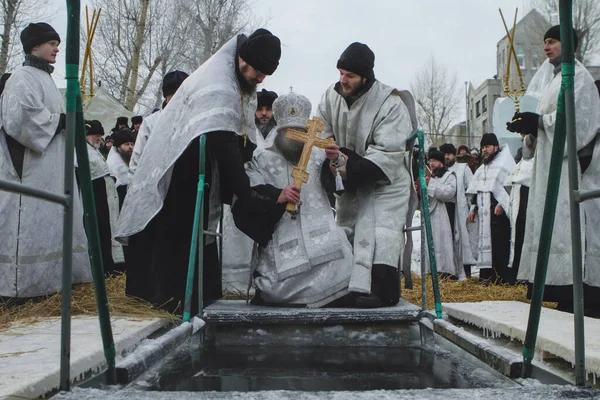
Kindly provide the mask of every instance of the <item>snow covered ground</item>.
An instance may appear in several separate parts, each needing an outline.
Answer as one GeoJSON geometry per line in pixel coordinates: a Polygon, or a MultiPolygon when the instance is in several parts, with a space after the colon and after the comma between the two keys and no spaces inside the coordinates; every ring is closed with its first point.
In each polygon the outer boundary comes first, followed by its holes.
{"type": "MultiPolygon", "coordinates": [[[[61,327],[60,318],[49,318],[37,323],[16,325],[7,331],[0,332],[0,399],[17,397],[24,398],[37,398],[59,387],[60,365],[60,347],[61,327]]],[[[98,319],[94,316],[72,318],[71,357],[71,379],[82,379],[87,372],[97,372],[105,367],[105,363],[98,319]]],[[[167,325],[168,321],[160,319],[152,319],[113,317],[112,322],[112,330],[118,355],[132,350],[144,339],[162,327],[167,325]]]]}

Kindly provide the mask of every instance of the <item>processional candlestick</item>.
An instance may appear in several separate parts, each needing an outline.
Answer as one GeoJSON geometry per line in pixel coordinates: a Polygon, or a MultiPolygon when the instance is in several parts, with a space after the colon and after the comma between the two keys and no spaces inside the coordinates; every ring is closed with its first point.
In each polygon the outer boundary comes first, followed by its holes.
{"type": "Polygon", "coordinates": [[[526,89],[523,78],[521,68],[519,64],[516,52],[514,47],[514,43],[516,31],[516,23],[518,11],[518,7],[515,11],[512,32],[512,36],[507,26],[501,8],[499,10],[509,43],[508,57],[505,77],[504,82],[504,89],[506,96],[513,100],[515,105],[515,111],[520,113],[520,99],[525,93],[526,89]],[[514,57],[514,58],[517,69],[520,82],[520,87],[513,87],[512,84],[517,82],[511,82],[510,75],[511,58],[514,57]]]}
{"type": "MultiPolygon", "coordinates": [[[[319,118],[314,117],[310,120],[308,120],[306,126],[308,132],[290,128],[286,132],[286,137],[293,140],[304,143],[303,150],[298,165],[293,167],[291,176],[294,178],[294,186],[300,189],[303,183],[308,183],[309,175],[306,171],[312,150],[313,145],[321,148],[325,148],[329,145],[335,142],[330,139],[324,139],[317,136],[323,129],[324,125],[319,118]]],[[[291,214],[292,219],[295,219],[299,211],[296,204],[288,202],[285,210],[291,214]]]]}

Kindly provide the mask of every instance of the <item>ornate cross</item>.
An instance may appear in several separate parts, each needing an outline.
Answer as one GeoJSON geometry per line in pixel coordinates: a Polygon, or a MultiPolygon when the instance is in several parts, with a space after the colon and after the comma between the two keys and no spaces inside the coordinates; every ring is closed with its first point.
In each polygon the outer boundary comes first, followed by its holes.
{"type": "MultiPolygon", "coordinates": [[[[303,150],[298,165],[293,167],[291,175],[294,179],[293,185],[300,189],[303,183],[308,183],[309,175],[306,170],[313,146],[324,148],[334,142],[329,139],[324,139],[317,136],[323,129],[324,125],[319,118],[314,117],[306,123],[307,132],[294,129],[287,129],[286,137],[293,140],[304,143],[303,150]]],[[[295,219],[298,213],[297,205],[291,203],[287,203],[286,210],[292,215],[292,219],[295,219]]]]}

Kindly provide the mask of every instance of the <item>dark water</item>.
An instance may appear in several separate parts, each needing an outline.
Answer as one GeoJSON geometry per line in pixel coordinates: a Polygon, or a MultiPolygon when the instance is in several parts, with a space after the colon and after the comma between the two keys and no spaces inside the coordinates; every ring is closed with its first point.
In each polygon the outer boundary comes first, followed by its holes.
{"type": "Polygon", "coordinates": [[[183,350],[144,377],[142,382],[133,385],[138,389],[162,391],[233,391],[296,390],[301,391],[386,390],[432,388],[473,388],[506,386],[507,382],[491,371],[474,366],[454,354],[415,347],[401,348],[312,347],[296,348],[268,348],[241,346],[235,347],[198,350],[192,352],[183,350]]]}

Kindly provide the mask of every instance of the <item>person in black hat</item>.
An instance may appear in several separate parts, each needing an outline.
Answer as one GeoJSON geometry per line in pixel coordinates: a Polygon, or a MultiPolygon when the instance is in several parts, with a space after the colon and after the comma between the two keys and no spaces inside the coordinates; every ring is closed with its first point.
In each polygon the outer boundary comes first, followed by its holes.
{"type": "Polygon", "coordinates": [[[102,125],[100,121],[96,120],[92,120],[90,121],[86,121],[86,140],[94,149],[99,150],[102,145],[102,139],[104,135],[104,130],[102,125]]]}
{"type": "Polygon", "coordinates": [[[124,116],[121,116],[117,118],[115,125],[115,127],[113,127],[111,131],[113,134],[118,131],[125,128],[128,128],[128,118],[124,116]]]}
{"type": "Polygon", "coordinates": [[[140,115],[136,115],[131,118],[131,122],[132,124],[131,129],[137,137],[137,134],[143,121],[143,117],[140,115]]]}
{"type": "MultiPolygon", "coordinates": [[[[258,130],[262,136],[262,139],[266,139],[268,134],[271,132],[276,125],[276,121],[274,120],[272,106],[274,101],[279,96],[273,91],[268,91],[263,89],[259,92],[257,92],[257,107],[255,115],[255,122],[258,130]]],[[[258,144],[259,139],[257,139],[258,144]]]]}
{"type": "Polygon", "coordinates": [[[87,145],[87,147],[96,211],[104,271],[108,275],[112,274],[117,271],[125,271],[123,247],[112,240],[112,227],[116,222],[118,218],[119,208],[119,198],[115,183],[115,179],[110,175],[110,170],[105,159],[99,150],[104,132],[101,122],[97,120],[85,121],[87,145]]]}
{"type": "MultiPolygon", "coordinates": [[[[533,283],[539,246],[534,239],[540,237],[543,215],[544,200],[547,194],[547,184],[557,121],[560,109],[558,102],[563,76],[563,53],[564,43],[559,25],[549,29],[544,36],[544,50],[549,62],[554,66],[554,76],[542,94],[536,112],[516,113],[507,125],[509,131],[525,135],[522,152],[523,158],[534,158],[533,170],[531,174],[524,240],[519,269],[519,279],[533,283]]],[[[577,150],[577,168],[580,174],[580,190],[597,189],[600,185],[600,159],[593,154],[598,154],[600,143],[596,134],[600,127],[600,100],[591,74],[579,61],[575,60],[574,73],[574,88],[575,138],[577,150]]],[[[571,221],[570,213],[557,211],[552,236],[550,259],[554,261],[549,266],[543,301],[557,302],[559,310],[573,312],[572,268],[571,221]]],[[[600,198],[582,203],[586,231],[582,235],[585,241],[583,258],[585,262],[584,271],[585,312],[590,315],[600,313],[600,250],[600,230],[596,229],[600,212],[600,198]]],[[[562,158],[562,169],[556,210],[569,210],[568,157],[562,158]]],[[[578,46],[578,35],[574,32],[573,45],[578,46]]]]}
{"type": "MultiPolygon", "coordinates": [[[[444,276],[448,276],[458,279],[464,279],[464,273],[462,265],[459,265],[455,256],[454,236],[455,208],[457,185],[456,175],[445,167],[445,153],[437,149],[429,152],[429,165],[431,169],[431,176],[426,178],[428,192],[430,216],[434,243],[437,272],[444,276]]],[[[429,270],[429,261],[427,258],[427,265],[429,270]]]]}
{"type": "MultiPolygon", "coordinates": [[[[409,172],[403,160],[408,138],[416,130],[416,117],[414,101],[410,93],[392,88],[375,79],[374,68],[375,54],[366,44],[356,42],[351,44],[343,51],[336,65],[339,75],[339,81],[333,84],[323,95],[316,114],[324,123],[325,127],[322,136],[336,141],[326,148],[328,160],[323,164],[321,179],[330,192],[345,193],[336,198],[337,222],[344,227],[353,240],[356,274],[349,289],[361,294],[356,298],[356,306],[365,308],[391,306],[398,303],[400,294],[399,260],[403,259],[404,242],[390,238],[404,238],[403,229],[408,219],[410,193],[412,184],[409,172]]],[[[405,264],[407,272],[411,267],[405,264]]]]}
{"type": "Polygon", "coordinates": [[[126,127],[119,130],[112,135],[114,142],[107,158],[107,163],[112,176],[116,177],[116,185],[119,196],[119,205],[122,207],[130,180],[129,171],[129,165],[135,142],[135,134],[128,128],[126,127]]]}
{"type": "MultiPolygon", "coordinates": [[[[64,166],[64,155],[67,150],[65,133],[66,121],[64,98],[57,88],[52,76],[61,40],[59,35],[49,24],[41,22],[28,24],[19,35],[25,56],[24,64],[16,69],[8,80],[3,78],[4,88],[0,102],[0,140],[3,144],[0,157],[0,179],[57,193],[63,193],[64,172],[75,174],[73,165],[64,166]]],[[[28,298],[53,294],[60,290],[61,273],[63,261],[62,212],[55,205],[36,198],[0,191],[0,230],[2,237],[0,244],[0,253],[5,261],[0,261],[0,297],[28,298]]],[[[83,226],[83,213],[80,197],[75,194],[72,205],[74,214],[73,233],[73,283],[87,282],[91,280],[86,238],[83,226]]],[[[73,193],[78,194],[78,189],[74,186],[73,193]]]]}
{"type": "Polygon", "coordinates": [[[444,153],[445,161],[445,167],[456,176],[456,200],[451,202],[446,202],[446,206],[451,223],[452,231],[455,247],[455,254],[458,265],[464,266],[465,274],[467,278],[471,278],[471,266],[476,263],[476,246],[471,244],[476,242],[476,229],[472,229],[472,225],[467,223],[467,217],[469,212],[470,202],[466,195],[467,188],[469,187],[473,174],[469,166],[463,162],[457,162],[456,149],[454,145],[450,143],[446,143],[440,146],[440,151],[444,153]]]}
{"type": "MultiPolygon", "coordinates": [[[[138,166],[139,160],[143,152],[149,137],[152,132],[154,125],[160,115],[159,110],[156,110],[142,121],[144,122],[139,128],[139,133],[136,137],[135,146],[129,164],[129,171],[130,179],[132,179],[138,166]]],[[[168,73],[164,76],[162,86],[162,91],[164,99],[163,108],[167,105],[177,90],[183,82],[189,75],[182,71],[176,70],[168,73]]]]}
{"type": "Polygon", "coordinates": [[[475,173],[468,189],[467,193],[473,196],[471,204],[471,210],[468,216],[468,223],[478,223],[478,252],[477,263],[480,270],[480,280],[486,283],[501,283],[516,284],[516,273],[508,267],[510,254],[510,222],[506,214],[509,207],[509,195],[505,188],[509,175],[514,171],[516,166],[508,145],[504,144],[501,149],[496,135],[492,133],[485,133],[481,140],[482,164],[475,173]],[[481,211],[487,209],[485,213],[481,211]]]}
{"type": "MultiPolygon", "coordinates": [[[[200,136],[206,135],[206,179],[204,220],[206,224],[205,229],[212,231],[219,216],[222,202],[230,204],[233,200],[250,203],[250,207],[262,207],[273,204],[271,200],[254,194],[243,164],[250,159],[254,145],[248,138],[248,131],[256,129],[254,122],[256,85],[277,70],[281,53],[280,40],[267,29],[258,29],[250,35],[238,35],[232,38],[182,83],[163,110],[159,113],[131,183],[136,189],[129,192],[120,216],[116,235],[119,240],[129,245],[131,257],[128,261],[127,294],[145,299],[171,311],[182,312],[190,250],[198,183],[200,152],[200,136]]],[[[209,304],[222,296],[222,282],[217,243],[209,235],[204,251],[204,305],[209,304]]],[[[198,301],[192,300],[192,314],[196,311],[198,301]]]]}

